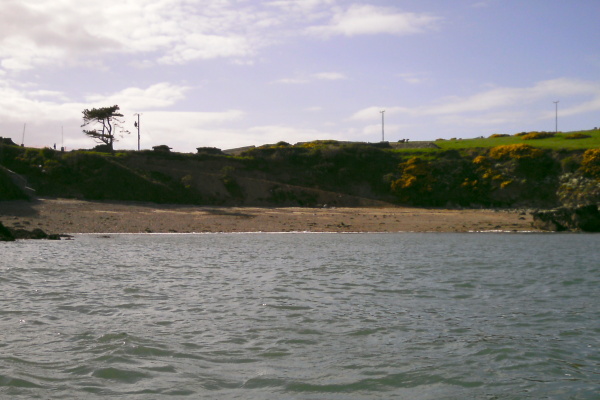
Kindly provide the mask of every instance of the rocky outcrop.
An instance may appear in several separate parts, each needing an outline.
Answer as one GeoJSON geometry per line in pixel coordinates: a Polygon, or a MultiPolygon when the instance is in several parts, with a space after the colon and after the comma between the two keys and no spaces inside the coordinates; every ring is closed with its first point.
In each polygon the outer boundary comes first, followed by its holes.
{"type": "Polygon", "coordinates": [[[596,232],[600,232],[600,212],[597,205],[590,205],[586,206],[573,208],[560,208],[552,210],[543,211],[539,211],[532,213],[533,219],[532,225],[536,228],[551,231],[573,231],[596,232]]]}
{"type": "Polygon", "coordinates": [[[39,239],[56,240],[60,240],[60,235],[56,234],[48,234],[42,230],[37,228],[30,231],[23,229],[12,229],[12,233],[16,239],[39,239]]]}
{"type": "Polygon", "coordinates": [[[15,238],[11,231],[7,228],[0,222],[0,241],[13,241],[16,239],[15,238]]]}
{"type": "Polygon", "coordinates": [[[48,234],[42,230],[38,228],[36,228],[30,231],[23,229],[13,229],[5,227],[1,222],[0,224],[0,241],[13,241],[17,239],[37,239],[56,240],[60,240],[61,236],[57,234],[48,234]]]}

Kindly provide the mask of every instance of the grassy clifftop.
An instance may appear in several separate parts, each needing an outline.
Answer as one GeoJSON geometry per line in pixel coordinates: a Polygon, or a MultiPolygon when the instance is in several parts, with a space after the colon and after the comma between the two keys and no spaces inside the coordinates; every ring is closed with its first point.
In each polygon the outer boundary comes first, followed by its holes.
{"type": "Polygon", "coordinates": [[[446,150],[451,149],[484,148],[494,147],[500,145],[504,145],[525,143],[538,148],[553,150],[584,150],[592,148],[598,148],[600,145],[600,130],[594,129],[595,130],[568,132],[559,132],[555,134],[552,132],[523,132],[513,135],[495,134],[485,138],[481,137],[472,139],[453,139],[447,140],[439,139],[435,142],[439,147],[446,150]]]}
{"type": "MultiPolygon", "coordinates": [[[[422,206],[501,207],[543,207],[600,203],[600,130],[553,135],[542,132],[531,132],[511,136],[497,135],[485,139],[453,140],[437,140],[438,149],[394,149],[386,143],[369,144],[319,141],[291,145],[283,142],[250,149],[237,156],[226,155],[215,149],[196,154],[143,151],[108,154],[85,151],[62,153],[49,149],[31,149],[1,144],[0,165],[25,177],[39,196],[71,197],[89,199],[144,201],[193,204],[287,206],[315,206],[319,205],[358,206],[392,203],[422,206]]],[[[22,195],[0,169],[0,199],[17,198],[22,195]]]]}

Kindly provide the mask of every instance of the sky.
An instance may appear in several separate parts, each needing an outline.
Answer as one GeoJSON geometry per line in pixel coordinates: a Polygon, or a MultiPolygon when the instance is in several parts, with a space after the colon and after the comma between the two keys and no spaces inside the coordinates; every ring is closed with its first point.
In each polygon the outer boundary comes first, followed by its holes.
{"type": "Polygon", "coordinates": [[[486,137],[495,133],[513,134],[524,131],[554,131],[558,120],[558,131],[585,130],[600,126],[600,0],[101,0],[0,0],[0,135],[29,147],[64,147],[68,150],[90,148],[98,144],[82,133],[82,110],[119,105],[124,116],[123,129],[131,132],[117,135],[116,149],[137,149],[137,130],[134,125],[139,115],[141,149],[165,144],[180,152],[196,152],[197,147],[233,148],[274,143],[331,140],[368,142],[486,137]]]}

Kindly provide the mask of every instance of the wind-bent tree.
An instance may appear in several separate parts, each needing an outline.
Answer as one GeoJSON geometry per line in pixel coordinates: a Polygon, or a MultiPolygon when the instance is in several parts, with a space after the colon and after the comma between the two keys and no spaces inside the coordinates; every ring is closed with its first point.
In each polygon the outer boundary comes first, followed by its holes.
{"type": "MultiPolygon", "coordinates": [[[[113,152],[113,143],[117,140],[115,136],[117,129],[121,127],[124,121],[120,119],[124,115],[120,113],[118,104],[113,106],[109,107],[86,109],[83,112],[83,122],[82,127],[89,126],[96,124],[101,125],[101,129],[82,130],[85,134],[91,137],[99,143],[103,143],[106,144],[109,150],[113,152]]],[[[127,133],[129,132],[121,130],[122,133],[127,133]]]]}

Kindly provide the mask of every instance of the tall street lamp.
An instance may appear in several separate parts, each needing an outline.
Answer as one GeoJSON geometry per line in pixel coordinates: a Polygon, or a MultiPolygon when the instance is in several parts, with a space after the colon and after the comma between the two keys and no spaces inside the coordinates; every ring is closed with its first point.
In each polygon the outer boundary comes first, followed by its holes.
{"type": "Polygon", "coordinates": [[[384,142],[385,141],[384,136],[384,116],[385,110],[381,111],[380,111],[382,118],[382,142],[384,142]]]}
{"type": "Polygon", "coordinates": [[[555,134],[559,133],[558,132],[558,125],[557,121],[558,121],[557,115],[558,105],[559,101],[554,101],[555,107],[555,134]]]}

